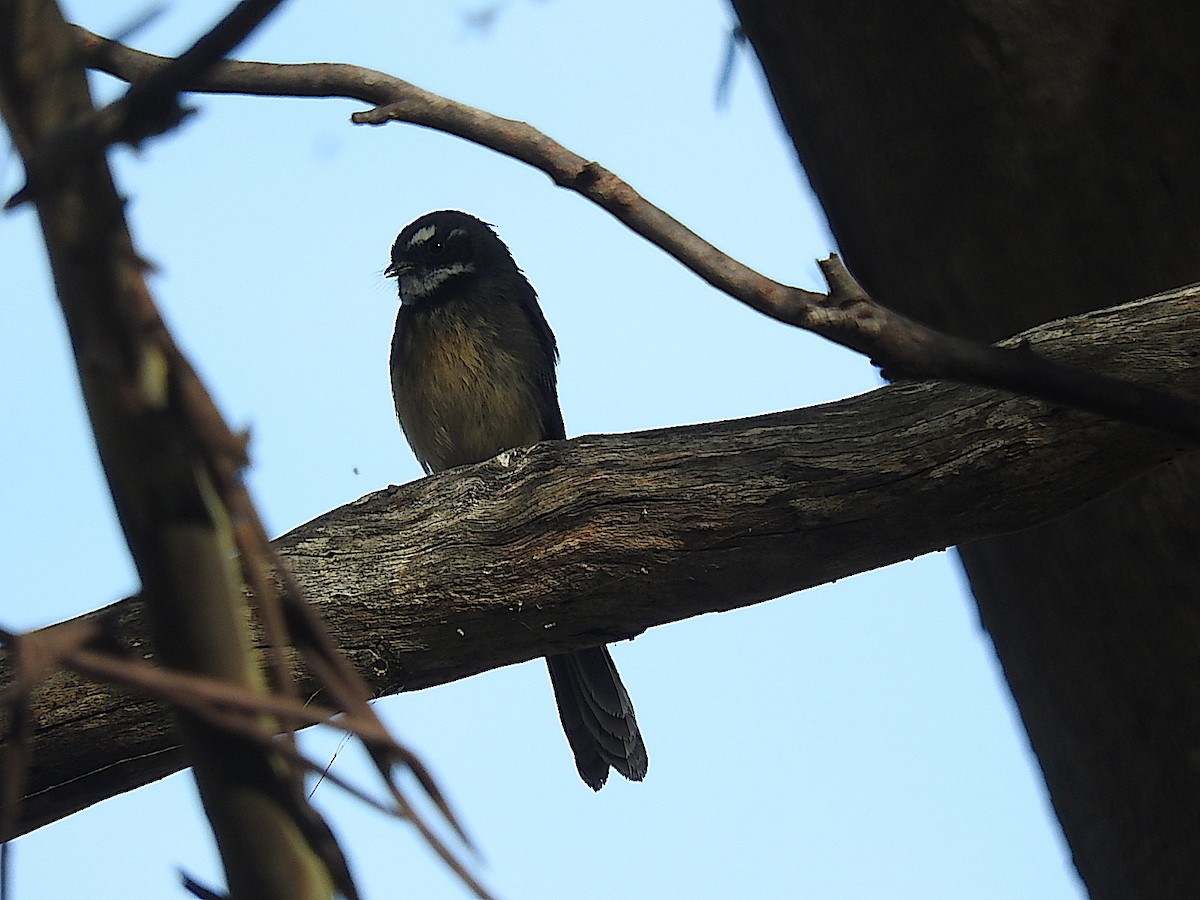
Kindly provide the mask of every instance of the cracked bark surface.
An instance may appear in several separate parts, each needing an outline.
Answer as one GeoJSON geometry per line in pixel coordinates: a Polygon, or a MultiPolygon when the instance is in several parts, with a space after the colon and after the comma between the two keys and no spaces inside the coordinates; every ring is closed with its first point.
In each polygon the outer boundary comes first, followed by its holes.
{"type": "MultiPolygon", "coordinates": [[[[1179,441],[1159,433],[996,391],[928,381],[895,385],[837,403],[741,420],[621,435],[588,436],[505,453],[493,460],[373,493],[325,514],[279,538],[275,543],[350,658],[379,695],[421,688],[555,652],[633,637],[650,627],[701,614],[745,606],[954,544],[1059,516],[1158,466],[1177,452],[1179,441]]],[[[182,764],[167,717],[155,703],[58,671],[35,691],[33,766],[19,830],[28,830],[177,770],[182,764]]],[[[1028,336],[1038,350],[1085,369],[1103,365],[1112,373],[1200,398],[1200,373],[1193,364],[1200,323],[1199,288],[1039,328],[1028,336]]],[[[106,619],[134,652],[146,653],[142,606],[133,597],[84,617],[106,619]]],[[[0,654],[0,682],[13,678],[12,659],[0,654]]]]}
{"type": "MultiPolygon", "coordinates": [[[[931,0],[899,6],[815,2],[789,5],[737,0],[733,4],[762,63],[785,125],[851,269],[879,302],[949,332],[993,340],[1043,321],[1200,280],[1200,174],[1193,159],[1200,132],[1200,61],[1193,50],[1200,37],[1200,9],[1184,3],[991,3],[931,0]]],[[[1200,896],[1200,680],[1196,677],[1200,630],[1200,460],[1192,453],[1077,513],[1022,532],[963,544],[960,550],[984,624],[996,646],[1078,869],[1093,898],[1200,896]]]]}

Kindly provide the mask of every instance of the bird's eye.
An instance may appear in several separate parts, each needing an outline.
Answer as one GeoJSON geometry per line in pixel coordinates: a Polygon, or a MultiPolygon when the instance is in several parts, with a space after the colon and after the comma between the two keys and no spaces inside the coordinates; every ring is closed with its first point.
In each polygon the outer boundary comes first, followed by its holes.
{"type": "Polygon", "coordinates": [[[430,256],[439,256],[445,250],[445,245],[443,241],[439,240],[432,240],[427,245],[427,251],[430,256]]]}

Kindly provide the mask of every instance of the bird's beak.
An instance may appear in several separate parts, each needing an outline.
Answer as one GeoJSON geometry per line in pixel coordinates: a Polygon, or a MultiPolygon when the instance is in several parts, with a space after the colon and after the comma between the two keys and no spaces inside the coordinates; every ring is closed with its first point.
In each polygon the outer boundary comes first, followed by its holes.
{"type": "Polygon", "coordinates": [[[392,278],[398,278],[411,272],[413,268],[411,264],[405,263],[397,263],[393,262],[386,267],[383,273],[385,277],[392,278]]]}

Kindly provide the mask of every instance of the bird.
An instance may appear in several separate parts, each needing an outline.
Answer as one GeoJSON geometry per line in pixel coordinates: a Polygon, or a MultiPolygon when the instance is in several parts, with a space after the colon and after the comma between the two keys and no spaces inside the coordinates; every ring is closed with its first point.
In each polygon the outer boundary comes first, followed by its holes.
{"type": "MultiPolygon", "coordinates": [[[[427,474],[487,460],[506,450],[566,437],[556,384],[557,343],[531,285],[492,226],[473,216],[457,210],[439,210],[420,216],[398,233],[384,275],[397,279],[400,302],[391,345],[390,371],[395,411],[405,437],[427,474]]],[[[606,783],[611,768],[630,781],[641,781],[647,773],[648,756],[631,701],[606,646],[552,655],[546,658],[559,717],[581,779],[596,792],[606,783]]]]}

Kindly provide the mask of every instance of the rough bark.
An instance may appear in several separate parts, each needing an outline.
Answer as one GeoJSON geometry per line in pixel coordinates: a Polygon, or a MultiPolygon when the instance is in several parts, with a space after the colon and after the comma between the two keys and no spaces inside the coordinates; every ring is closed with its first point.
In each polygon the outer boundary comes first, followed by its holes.
{"type": "MultiPolygon", "coordinates": [[[[507,453],[489,462],[377,492],[307,523],[276,541],[281,553],[324,614],[338,641],[379,695],[420,688],[554,652],[634,636],[649,627],[699,614],[744,606],[960,542],[1058,516],[1173,456],[1177,442],[1159,433],[995,391],[936,383],[896,385],[834,404],[743,420],[616,436],[591,436],[507,453]]],[[[58,672],[35,694],[33,766],[20,829],[25,831],[176,770],[182,765],[167,718],[155,704],[58,672]]],[[[1200,327],[1200,288],[1044,327],[1028,335],[1032,343],[1065,362],[1200,398],[1200,373],[1193,364],[1200,327]]],[[[135,652],[146,653],[141,602],[132,598],[97,612],[135,652]]],[[[12,678],[11,660],[0,656],[0,681],[12,678]]]]}
{"type": "MultiPolygon", "coordinates": [[[[238,523],[255,519],[235,474],[245,462],[244,444],[229,431],[160,317],[145,280],[146,265],[134,247],[102,142],[79,137],[76,127],[98,115],[74,39],[55,0],[0,0],[0,113],[27,177],[19,198],[36,209],[93,436],[113,504],[141,584],[147,621],[157,655],[176,669],[239,686],[251,694],[265,695],[268,688],[256,662],[235,548],[247,563],[268,543],[260,531],[253,541],[237,541],[238,523]]],[[[358,898],[341,851],[325,824],[304,798],[302,775],[275,745],[217,725],[179,704],[173,718],[192,767],[198,792],[217,843],[231,896],[274,900],[324,900],[335,895],[358,898]]],[[[234,48],[280,0],[242,3],[180,60],[179,67],[196,70],[234,48]]],[[[127,140],[179,121],[175,89],[161,82],[141,82],[127,95],[127,140]]],[[[9,791],[22,772],[20,753],[5,754],[2,829],[7,831],[14,810],[9,791]]],[[[252,561],[243,570],[254,581],[252,561]]]]}
{"type": "MultiPolygon", "coordinates": [[[[1200,135],[1200,6],[1181,2],[986,2],[955,0],[863,5],[815,0],[802,4],[733,0],[763,66],[785,124],[850,267],[879,302],[950,332],[993,340],[1039,322],[1200,279],[1200,170],[1194,162],[1200,135]]],[[[981,613],[1019,707],[1081,876],[1094,898],[1200,897],[1200,681],[1196,674],[1200,638],[1200,463],[1195,455],[1158,470],[1087,510],[1026,531],[965,545],[960,549],[981,613]]]]}

